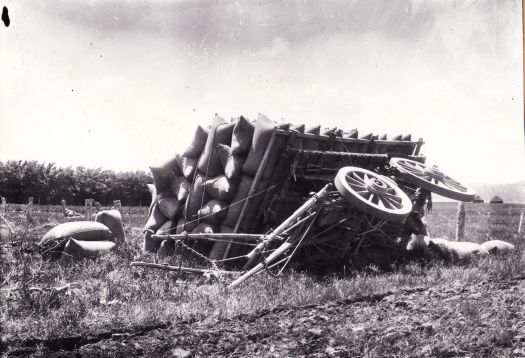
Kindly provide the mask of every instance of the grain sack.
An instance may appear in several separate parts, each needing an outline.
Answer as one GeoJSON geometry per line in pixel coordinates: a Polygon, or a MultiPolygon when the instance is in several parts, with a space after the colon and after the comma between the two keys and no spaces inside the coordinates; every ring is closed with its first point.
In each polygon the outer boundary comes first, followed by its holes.
{"type": "Polygon", "coordinates": [[[200,223],[193,229],[191,233],[204,233],[209,234],[216,233],[219,231],[218,230],[217,226],[207,223],[201,222],[203,223],[200,223]]]}
{"type": "Polygon", "coordinates": [[[227,211],[227,214],[223,224],[230,227],[235,227],[244,203],[244,199],[246,199],[252,184],[253,178],[244,174],[241,178],[237,191],[227,211]]]}
{"type": "Polygon", "coordinates": [[[381,140],[387,140],[387,134],[384,134],[380,135],[378,139],[381,140]]]}
{"type": "Polygon", "coordinates": [[[148,189],[150,192],[152,199],[149,208],[148,212],[148,216],[150,215],[154,205],[156,202],[157,198],[157,194],[156,189],[154,184],[147,184],[148,189]]]}
{"type": "Polygon", "coordinates": [[[224,119],[217,115],[216,115],[212,123],[204,150],[198,162],[198,170],[210,177],[216,176],[222,173],[222,168],[220,162],[219,153],[217,149],[216,150],[218,144],[229,144],[231,141],[234,124],[232,123],[227,123],[224,119]]]}
{"type": "Polygon", "coordinates": [[[343,137],[346,138],[350,138],[357,139],[359,134],[358,135],[358,130],[355,128],[347,132],[343,133],[343,137]]]}
{"type": "Polygon", "coordinates": [[[180,218],[178,222],[175,230],[175,234],[180,234],[184,232],[191,232],[197,226],[197,222],[186,222],[186,219],[182,218],[180,218]]]}
{"type": "Polygon", "coordinates": [[[402,135],[400,134],[396,135],[394,135],[389,137],[390,140],[399,141],[403,140],[402,139],[402,135]]]}
{"type": "Polygon", "coordinates": [[[58,225],[51,229],[45,234],[38,245],[42,245],[52,241],[60,241],[69,237],[79,240],[88,241],[110,241],[112,234],[109,228],[102,223],[90,221],[78,221],[76,222],[69,222],[58,225]]]}
{"type": "Polygon", "coordinates": [[[217,150],[219,154],[219,158],[223,169],[226,167],[228,160],[231,155],[232,151],[230,147],[230,146],[223,144],[218,144],[217,146],[217,150]]]}
{"type": "MultiPolygon", "coordinates": [[[[303,139],[303,149],[312,150],[317,150],[319,149],[318,140],[314,139],[303,139]]],[[[316,125],[311,127],[305,128],[305,133],[313,134],[315,135],[319,135],[321,126],[320,125],[316,125]]]]}
{"type": "Polygon", "coordinates": [[[160,244],[159,248],[157,251],[157,257],[158,259],[162,259],[170,256],[174,254],[175,243],[171,240],[163,240],[160,244]]]}
{"type": "Polygon", "coordinates": [[[508,254],[516,250],[514,245],[504,241],[500,240],[488,240],[490,241],[483,242],[480,246],[491,254],[495,255],[499,255],[508,254]]]}
{"type": "Polygon", "coordinates": [[[228,160],[224,169],[224,175],[226,175],[226,178],[231,179],[238,180],[242,175],[242,167],[243,165],[246,160],[246,156],[240,155],[232,155],[228,160]]]}
{"type": "Polygon", "coordinates": [[[144,227],[144,230],[148,231],[155,232],[169,219],[165,217],[160,210],[158,203],[156,204],[155,204],[151,214],[149,218],[144,227]]]}
{"type": "MultiPolygon", "coordinates": [[[[286,148],[288,140],[288,138],[284,136],[276,136],[273,142],[271,151],[268,154],[262,175],[262,180],[267,180],[273,177],[274,171],[278,163],[282,157],[283,152],[286,148]]],[[[262,163],[259,164],[262,166],[262,163]]]]}
{"type": "Polygon", "coordinates": [[[224,175],[223,175],[210,179],[205,182],[205,188],[207,193],[213,198],[220,201],[228,203],[233,199],[237,190],[238,181],[233,180],[229,179],[224,175]]]}
{"type": "Polygon", "coordinates": [[[269,186],[269,181],[260,181],[254,193],[255,194],[259,193],[259,195],[253,195],[249,200],[242,219],[242,223],[238,230],[241,232],[251,232],[252,228],[256,223],[257,216],[261,210],[262,205],[265,197],[265,190],[269,186]]]}
{"type": "Polygon", "coordinates": [[[189,194],[191,189],[191,185],[189,181],[187,180],[185,176],[179,176],[174,178],[171,184],[171,190],[172,192],[179,201],[181,203],[183,203],[189,194]]]}
{"type": "Polygon", "coordinates": [[[199,158],[187,157],[181,157],[181,169],[183,176],[187,178],[188,180],[192,180],[198,163],[199,158]]]}
{"type": "Polygon", "coordinates": [[[227,204],[223,202],[218,200],[212,199],[205,204],[201,209],[199,209],[197,214],[199,218],[199,221],[214,224],[220,224],[224,219],[226,215],[226,210],[227,204]]]}
{"type": "Polygon", "coordinates": [[[368,140],[372,139],[373,135],[373,133],[367,133],[365,134],[360,136],[359,139],[363,139],[368,140]]]}
{"type": "Polygon", "coordinates": [[[95,256],[101,253],[110,251],[115,247],[115,243],[108,241],[87,241],[77,240],[70,238],[66,244],[64,248],[62,253],[61,260],[66,262],[75,259],[91,257],[95,256]]]}
{"type": "Polygon", "coordinates": [[[231,144],[232,155],[246,155],[249,151],[251,146],[253,135],[254,135],[255,125],[241,115],[236,123],[233,129],[231,144]]]}
{"type": "MultiPolygon", "coordinates": [[[[302,149],[303,147],[303,138],[297,136],[292,133],[289,140],[288,145],[291,148],[302,149]]],[[[305,125],[303,124],[299,124],[301,125],[293,125],[290,127],[290,131],[300,133],[300,134],[304,133],[305,129],[305,125]]]]}
{"type": "Polygon", "coordinates": [[[154,232],[149,230],[144,232],[143,237],[144,235],[143,247],[143,251],[146,252],[150,252],[155,253],[158,249],[160,245],[160,243],[154,240],[153,240],[152,236],[154,232]]]}
{"type": "Polygon", "coordinates": [[[196,177],[194,182],[193,187],[186,201],[184,211],[184,217],[189,221],[196,218],[197,213],[203,204],[210,200],[210,196],[206,193],[204,183],[204,176],[199,173],[196,177]]]}
{"type": "Polygon", "coordinates": [[[411,134],[406,134],[408,135],[403,135],[401,140],[404,141],[411,141],[411,134]]]}
{"type": "Polygon", "coordinates": [[[182,211],[182,207],[179,201],[176,197],[167,197],[158,200],[158,207],[161,213],[168,219],[177,219],[180,215],[182,211]]]}
{"type": "Polygon", "coordinates": [[[169,220],[161,226],[156,232],[157,236],[158,235],[175,234],[175,225],[176,225],[173,220],[169,220]]]}
{"type": "Polygon", "coordinates": [[[272,121],[262,114],[259,114],[256,122],[250,150],[242,168],[242,173],[254,177],[261,162],[274,129],[275,125],[272,121]]]}
{"type": "Polygon", "coordinates": [[[182,155],[183,157],[196,158],[200,157],[205,147],[207,141],[208,135],[208,130],[199,125],[196,130],[194,134],[192,142],[182,155]]]}
{"type": "Polygon", "coordinates": [[[121,214],[118,210],[114,209],[112,210],[104,210],[97,213],[95,217],[95,221],[100,223],[108,227],[112,233],[112,237],[116,243],[124,243],[126,239],[125,240],[125,236],[121,214]]]}
{"type": "MultiPolygon", "coordinates": [[[[219,260],[223,259],[224,254],[228,244],[227,242],[215,242],[213,245],[209,255],[209,258],[213,260],[219,260]]],[[[221,225],[220,229],[220,233],[233,233],[234,229],[224,225],[221,225]]]]}
{"type": "Polygon", "coordinates": [[[332,128],[331,128],[326,127],[322,129],[320,134],[326,136],[335,136],[335,133],[337,129],[336,127],[332,128]]]}

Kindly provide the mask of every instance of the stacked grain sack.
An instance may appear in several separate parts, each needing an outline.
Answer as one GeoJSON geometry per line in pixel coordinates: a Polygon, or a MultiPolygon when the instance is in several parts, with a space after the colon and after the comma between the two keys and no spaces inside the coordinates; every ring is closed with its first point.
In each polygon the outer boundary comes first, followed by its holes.
{"type": "MultiPolygon", "coordinates": [[[[150,168],[154,179],[154,186],[150,186],[152,197],[149,219],[144,228],[144,250],[166,255],[173,249],[172,242],[165,240],[161,242],[152,238],[153,234],[206,233],[216,233],[249,232],[258,212],[274,170],[283,149],[287,146],[312,150],[326,150],[349,151],[339,138],[358,138],[358,133],[356,129],[346,132],[339,129],[325,129],[322,133],[320,125],[307,128],[303,125],[294,126],[287,123],[276,123],[260,113],[257,119],[252,122],[242,116],[230,122],[216,115],[209,129],[199,126],[194,134],[192,143],[181,155],[177,155],[160,166],[150,168]],[[257,186],[249,197],[252,184],[275,128],[317,135],[321,134],[333,138],[331,142],[293,137],[291,141],[284,137],[276,138],[274,144],[277,150],[272,151],[257,186]],[[241,224],[237,226],[244,202],[249,198],[241,224]]],[[[229,245],[225,243],[215,243],[212,248],[199,243],[195,248],[214,259],[221,259],[229,245]]],[[[357,145],[352,151],[366,152],[369,148],[368,142],[357,145]]],[[[372,142],[378,137],[370,133],[361,138],[372,142]]],[[[234,246],[229,256],[233,256],[238,248],[234,246]]]]}

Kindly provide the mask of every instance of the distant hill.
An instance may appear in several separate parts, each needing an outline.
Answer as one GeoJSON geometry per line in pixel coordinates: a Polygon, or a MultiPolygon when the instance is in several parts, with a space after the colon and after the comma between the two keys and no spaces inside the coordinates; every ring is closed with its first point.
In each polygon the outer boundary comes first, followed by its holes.
{"type": "Polygon", "coordinates": [[[525,203],[525,181],[519,181],[521,182],[506,184],[470,184],[470,187],[479,195],[483,198],[485,202],[489,202],[491,198],[496,195],[502,198],[505,203],[525,203]]]}

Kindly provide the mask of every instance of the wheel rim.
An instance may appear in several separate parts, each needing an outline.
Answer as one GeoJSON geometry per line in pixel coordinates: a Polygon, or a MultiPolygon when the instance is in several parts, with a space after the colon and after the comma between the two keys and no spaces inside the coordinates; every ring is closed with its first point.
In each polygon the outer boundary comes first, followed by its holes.
{"type": "Polygon", "coordinates": [[[390,165],[396,167],[402,174],[406,180],[427,190],[451,199],[463,201],[471,201],[474,199],[475,193],[469,188],[447,175],[435,165],[429,166],[412,160],[401,158],[392,158],[390,161],[390,165]]]}
{"type": "Polygon", "coordinates": [[[336,187],[342,195],[356,207],[365,212],[386,220],[401,221],[405,219],[412,209],[412,204],[408,196],[390,179],[362,168],[354,167],[345,167],[340,169],[334,182],[336,187]]]}

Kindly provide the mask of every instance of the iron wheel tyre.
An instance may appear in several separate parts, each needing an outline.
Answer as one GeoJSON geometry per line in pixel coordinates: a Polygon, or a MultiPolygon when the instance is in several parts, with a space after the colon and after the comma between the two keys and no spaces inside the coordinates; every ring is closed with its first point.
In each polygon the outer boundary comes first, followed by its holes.
{"type": "Polygon", "coordinates": [[[334,184],[343,197],[360,210],[366,213],[385,220],[397,222],[402,222],[412,210],[412,204],[410,199],[391,179],[362,168],[354,167],[343,167],[338,172],[334,180],[334,184]]]}
{"type": "Polygon", "coordinates": [[[469,202],[474,199],[475,193],[469,188],[444,173],[436,166],[428,166],[413,160],[401,158],[390,158],[390,165],[398,169],[405,180],[422,188],[429,191],[448,198],[460,201],[469,202]]]}

